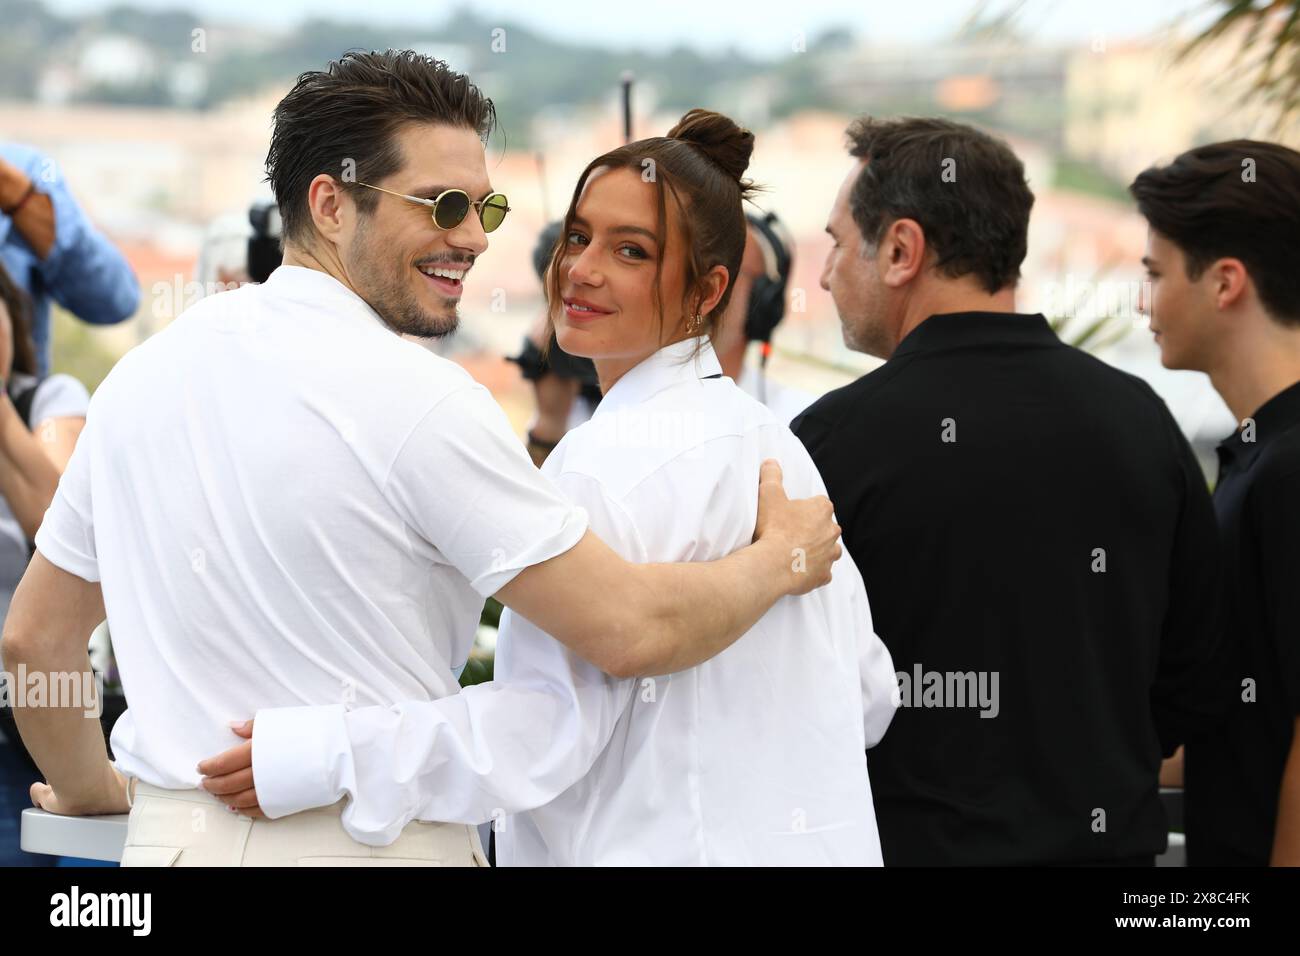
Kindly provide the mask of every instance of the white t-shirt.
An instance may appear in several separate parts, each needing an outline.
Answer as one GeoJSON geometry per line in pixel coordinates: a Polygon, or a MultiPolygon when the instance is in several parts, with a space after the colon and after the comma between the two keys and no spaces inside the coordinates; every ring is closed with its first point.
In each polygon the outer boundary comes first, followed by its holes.
{"type": "MultiPolygon", "coordinates": [[[[877,743],[893,716],[898,689],[889,653],[873,632],[865,587],[848,554],[835,565],[832,583],[800,598],[784,597],[738,642],[700,667],[641,680],[612,679],[513,612],[503,615],[494,680],[441,700],[348,710],[340,705],[262,710],[255,730],[254,769],[261,806],[271,817],[349,799],[341,823],[355,839],[375,845],[389,844],[411,819],[498,824],[498,859],[504,864],[879,864],[881,859],[864,749],[877,743]]],[[[590,514],[593,530],[628,561],[710,561],[751,543],[756,518],[759,468],[765,456],[781,461],[786,491],[794,498],[826,493],[810,456],[786,426],[724,378],[708,344],[695,363],[692,340],[667,347],[629,371],[610,390],[588,423],[567,434],[542,469],[590,514]]]]}
{"type": "Polygon", "coordinates": [[[120,361],[91,400],[87,424],[35,542],[46,559],[83,579],[101,582],[128,710],[113,729],[112,744],[120,769],[158,787],[191,788],[198,784],[197,762],[239,742],[227,725],[269,707],[339,703],[347,707],[439,698],[459,691],[454,671],[470,652],[484,597],[496,592],[521,570],[572,548],[587,530],[586,514],[568,503],[534,468],[498,405],[462,368],[393,333],[364,301],[324,272],[283,265],[264,283],[208,297],[120,361]]]}
{"type": "MultiPolygon", "coordinates": [[[[85,416],[89,400],[89,393],[81,382],[69,375],[54,374],[39,382],[33,397],[29,416],[30,426],[35,433],[45,421],[58,418],[80,418],[85,416]]],[[[15,589],[27,567],[30,555],[27,537],[7,501],[0,495],[0,623],[5,619],[15,589]]]]}

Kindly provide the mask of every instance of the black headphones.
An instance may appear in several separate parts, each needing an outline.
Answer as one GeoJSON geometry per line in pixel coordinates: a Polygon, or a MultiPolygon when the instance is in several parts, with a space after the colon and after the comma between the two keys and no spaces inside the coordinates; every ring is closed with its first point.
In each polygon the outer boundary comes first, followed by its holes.
{"type": "Polygon", "coordinates": [[[785,315],[785,294],[791,271],[792,257],[788,242],[782,234],[784,230],[775,213],[767,212],[762,217],[746,213],[746,220],[756,231],[765,266],[764,274],[755,280],[751,292],[745,326],[746,340],[770,343],[773,332],[785,315]]]}
{"type": "Polygon", "coordinates": [[[279,208],[274,200],[258,200],[251,205],[249,211],[249,221],[253,231],[247,242],[247,269],[252,282],[264,282],[281,263],[283,254],[281,248],[282,228],[279,208]]]}

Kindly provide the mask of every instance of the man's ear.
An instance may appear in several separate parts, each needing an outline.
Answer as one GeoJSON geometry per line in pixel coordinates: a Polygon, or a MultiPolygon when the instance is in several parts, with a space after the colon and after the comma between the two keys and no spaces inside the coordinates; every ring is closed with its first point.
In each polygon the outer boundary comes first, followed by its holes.
{"type": "Polygon", "coordinates": [[[1250,279],[1245,266],[1240,260],[1233,258],[1222,258],[1209,265],[1205,278],[1214,297],[1217,308],[1223,311],[1243,302],[1250,284],[1250,279]]]}
{"type": "Polygon", "coordinates": [[[925,235],[919,223],[912,219],[903,218],[895,221],[886,229],[878,248],[878,266],[882,271],[881,277],[884,284],[894,288],[898,288],[912,281],[920,272],[923,267],[927,250],[925,235]]]}
{"type": "Polygon", "coordinates": [[[317,175],[309,185],[308,198],[309,211],[316,228],[327,239],[335,241],[344,228],[349,218],[355,214],[355,207],[351,198],[346,193],[341,184],[328,174],[323,173],[317,175]]]}

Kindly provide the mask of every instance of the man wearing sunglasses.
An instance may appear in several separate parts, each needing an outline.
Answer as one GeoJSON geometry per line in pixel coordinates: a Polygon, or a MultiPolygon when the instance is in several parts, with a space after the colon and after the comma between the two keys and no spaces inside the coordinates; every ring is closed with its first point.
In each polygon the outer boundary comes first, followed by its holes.
{"type": "Polygon", "coordinates": [[[492,232],[500,226],[510,209],[505,194],[494,192],[483,199],[474,202],[464,190],[454,188],[445,190],[433,199],[428,199],[412,196],[364,183],[358,185],[388,194],[430,208],[433,221],[438,228],[448,230],[456,228],[465,218],[470,208],[474,208],[486,233],[492,232]]]}
{"type": "Polygon", "coordinates": [[[438,337],[454,330],[464,281],[510,208],[488,179],[483,151],[494,109],[467,78],[424,56],[391,52],[350,55],[302,78],[276,109],[268,169],[283,220],[285,261],[265,282],[207,298],[121,361],[94,396],[84,433],[36,540],[38,551],[18,590],[4,631],[4,660],[31,673],[86,671],[86,635],[107,613],[129,709],[114,728],[110,765],[96,722],[76,706],[17,707],[18,727],[48,781],[31,788],[37,805],[62,814],[121,812],[134,800],[123,864],[483,863],[473,824],[496,815],[492,768],[509,766],[526,779],[554,734],[576,732],[582,703],[545,687],[480,685],[457,694],[484,598],[491,594],[615,676],[672,673],[723,651],[784,594],[805,593],[826,582],[840,550],[829,501],[787,501],[776,465],[765,464],[755,544],[721,561],[692,565],[629,565],[587,530],[587,519],[535,470],[498,406],[462,369],[394,333],[438,337]],[[458,807],[453,823],[387,825],[411,775],[445,770],[458,807]]]}

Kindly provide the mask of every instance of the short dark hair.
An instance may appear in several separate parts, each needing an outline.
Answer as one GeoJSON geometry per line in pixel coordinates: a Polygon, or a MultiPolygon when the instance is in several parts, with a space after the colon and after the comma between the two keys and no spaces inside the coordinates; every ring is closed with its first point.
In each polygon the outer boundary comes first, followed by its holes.
{"type": "Polygon", "coordinates": [[[363,214],[373,210],[377,196],[340,178],[346,159],[355,161],[355,181],[375,183],[402,167],[402,159],[395,135],[408,123],[433,123],[472,128],[485,143],[497,121],[493,104],[465,75],[452,70],[445,62],[409,50],[382,52],[348,52],[323,70],[303,73],[274,111],[273,131],[265,168],[280,210],[284,237],[289,240],[305,238],[311,221],[307,203],[308,186],[318,174],[330,174],[351,190],[363,214]]]}
{"type": "Polygon", "coordinates": [[[1177,245],[1184,252],[1187,276],[1195,281],[1213,261],[1230,256],[1243,262],[1268,313],[1283,324],[1300,324],[1300,263],[1296,259],[1300,229],[1300,153],[1279,144],[1249,140],[1236,140],[1200,146],[1182,153],[1168,166],[1148,168],[1128,188],[1151,228],[1177,245]]]}
{"type": "Polygon", "coordinates": [[[952,278],[973,273],[991,294],[1017,282],[1027,249],[1028,219],[1035,199],[1025,180],[1024,165],[1004,142],[969,126],[938,118],[903,118],[883,121],[864,116],[852,123],[847,132],[852,157],[868,160],[850,193],[850,213],[869,245],[878,243],[888,225],[901,218],[914,219],[923,229],[928,246],[935,251],[937,271],[952,278]],[[943,174],[950,169],[954,178],[948,181],[943,174]]]}

